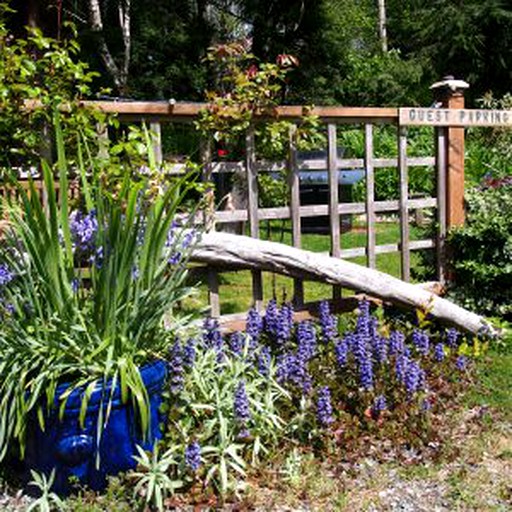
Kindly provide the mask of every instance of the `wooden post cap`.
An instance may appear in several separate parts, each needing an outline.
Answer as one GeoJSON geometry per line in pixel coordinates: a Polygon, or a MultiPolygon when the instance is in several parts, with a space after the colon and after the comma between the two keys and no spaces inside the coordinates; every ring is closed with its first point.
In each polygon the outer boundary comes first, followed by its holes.
{"type": "Polygon", "coordinates": [[[453,76],[449,75],[444,77],[440,81],[436,82],[430,86],[430,89],[434,91],[434,93],[440,93],[444,94],[449,93],[453,94],[456,93],[462,93],[471,86],[464,80],[456,79],[453,76]]]}

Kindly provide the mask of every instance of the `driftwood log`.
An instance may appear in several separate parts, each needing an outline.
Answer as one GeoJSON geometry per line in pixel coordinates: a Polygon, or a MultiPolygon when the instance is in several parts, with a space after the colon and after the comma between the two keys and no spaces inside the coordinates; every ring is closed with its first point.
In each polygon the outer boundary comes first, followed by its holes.
{"type": "Polygon", "coordinates": [[[492,329],[481,316],[471,312],[418,286],[407,283],[382,272],[343,260],[277,243],[243,236],[217,232],[212,232],[203,235],[192,255],[192,261],[205,263],[218,268],[239,269],[257,269],[309,280],[320,281],[341,286],[367,294],[374,297],[413,309],[421,308],[427,310],[440,321],[454,326],[461,330],[477,335],[483,331],[493,333],[492,329]]]}

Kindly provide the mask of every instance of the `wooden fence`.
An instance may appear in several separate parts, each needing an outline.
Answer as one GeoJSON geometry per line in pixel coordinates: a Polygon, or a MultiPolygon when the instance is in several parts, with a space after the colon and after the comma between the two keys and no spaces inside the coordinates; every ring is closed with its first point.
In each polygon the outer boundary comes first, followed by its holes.
{"type": "MultiPolygon", "coordinates": [[[[376,268],[377,254],[400,252],[401,278],[408,282],[411,277],[411,251],[433,248],[436,252],[437,277],[440,282],[445,280],[444,243],[447,229],[463,220],[463,158],[464,128],[434,127],[436,154],[419,157],[408,157],[408,123],[398,108],[364,108],[318,107],[312,111],[326,127],[327,141],[326,160],[299,161],[293,135],[289,140],[288,159],[283,162],[267,162],[258,160],[253,127],[247,131],[245,139],[245,158],[243,162],[220,162],[213,159],[210,144],[202,143],[203,177],[209,182],[215,174],[230,173],[237,171],[245,173],[247,189],[247,208],[226,211],[212,211],[212,220],[221,230],[224,223],[247,222],[250,236],[259,238],[261,221],[273,219],[290,219],[292,245],[301,248],[301,222],[306,217],[329,216],[330,254],[335,257],[348,258],[364,256],[369,267],[376,268]],[[264,208],[258,206],[258,173],[287,169],[289,197],[287,206],[264,208]],[[328,169],[328,204],[304,205],[300,203],[300,171],[328,169]],[[365,181],[365,200],[361,202],[342,202],[339,197],[338,174],[340,169],[364,169],[365,181]],[[337,132],[340,125],[358,125],[364,132],[364,156],[360,158],[339,158],[337,150],[337,132]],[[412,198],[409,193],[408,178],[409,169],[416,166],[435,168],[437,191],[434,197],[412,198]],[[342,236],[340,232],[340,215],[366,215],[366,245],[358,248],[342,248],[342,236]],[[433,239],[410,240],[410,221],[411,211],[432,207],[436,212],[436,233],[433,239]],[[375,201],[375,174],[379,168],[395,167],[399,175],[399,196],[397,200],[375,201]],[[375,125],[391,125],[397,128],[397,158],[376,158],[374,148],[375,125]],[[381,245],[376,242],[376,216],[385,213],[398,214],[401,235],[396,243],[381,245]]],[[[162,138],[162,124],[167,123],[192,123],[204,104],[155,102],[88,102],[91,106],[117,115],[121,123],[147,123],[152,133],[154,154],[158,164],[163,161],[162,138]]],[[[442,106],[449,109],[464,108],[462,88],[454,88],[443,82],[436,93],[442,106]]],[[[220,316],[218,269],[207,269],[211,316],[220,316]]],[[[263,280],[261,271],[252,271],[252,299],[257,308],[261,308],[263,300],[263,280]]],[[[299,122],[304,109],[299,106],[279,107],[278,118],[299,122]]],[[[295,279],[293,301],[298,309],[304,308],[304,282],[295,279]]],[[[334,286],[333,299],[341,298],[341,290],[334,286]]],[[[180,173],[181,165],[175,165],[173,170],[180,173]]]]}

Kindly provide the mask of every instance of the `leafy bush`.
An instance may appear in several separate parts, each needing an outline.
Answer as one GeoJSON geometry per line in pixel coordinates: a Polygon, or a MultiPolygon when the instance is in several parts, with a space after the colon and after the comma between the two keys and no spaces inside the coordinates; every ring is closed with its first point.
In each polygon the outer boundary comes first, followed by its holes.
{"type": "MultiPolygon", "coordinates": [[[[469,128],[467,136],[467,146],[465,164],[466,181],[469,185],[476,186],[487,176],[492,176],[496,178],[502,178],[510,175],[512,167],[512,133],[508,127],[495,127],[491,128],[469,128]]],[[[495,98],[490,92],[478,101],[480,108],[512,110],[512,94],[506,94],[500,98],[495,98]]]]}
{"type": "Polygon", "coordinates": [[[487,314],[509,317],[512,313],[512,182],[510,177],[502,179],[488,179],[481,188],[471,189],[466,193],[467,211],[466,224],[449,234],[449,248],[450,264],[453,270],[452,294],[461,304],[487,314]]]}
{"type": "MultiPolygon", "coordinates": [[[[79,102],[91,94],[90,84],[98,74],[89,70],[87,65],[78,60],[79,47],[73,37],[59,41],[44,36],[39,29],[28,28],[26,38],[14,38],[7,28],[6,19],[11,11],[4,2],[0,4],[0,142],[4,150],[0,155],[0,167],[24,164],[38,164],[42,153],[52,151],[52,117],[54,109],[65,105],[61,115],[67,145],[76,144],[78,132],[93,144],[97,145],[96,122],[105,122],[105,114],[84,107],[79,102]]],[[[72,26],[66,26],[74,37],[74,30],[72,26]]]]}

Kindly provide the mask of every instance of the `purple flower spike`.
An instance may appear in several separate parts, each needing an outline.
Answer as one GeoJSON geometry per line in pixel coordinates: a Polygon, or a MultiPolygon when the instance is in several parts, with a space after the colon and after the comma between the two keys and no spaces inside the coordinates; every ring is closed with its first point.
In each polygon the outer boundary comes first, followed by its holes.
{"type": "Polygon", "coordinates": [[[4,286],[6,285],[14,279],[14,275],[13,273],[6,264],[0,264],[0,286],[4,286]]]}
{"type": "Polygon", "coordinates": [[[334,348],[337,362],[340,367],[343,368],[346,366],[348,357],[348,350],[349,348],[346,337],[336,342],[334,348]]]}
{"type": "Polygon", "coordinates": [[[330,309],[328,301],[322,301],[320,304],[319,317],[321,329],[321,339],[323,343],[327,343],[335,337],[337,333],[337,326],[336,317],[330,313],[330,309]]]}
{"type": "Polygon", "coordinates": [[[237,386],[235,391],[233,407],[234,407],[234,415],[235,419],[239,424],[244,425],[250,420],[251,416],[249,404],[244,381],[240,381],[237,386]]]}
{"type": "Polygon", "coordinates": [[[467,365],[468,361],[466,356],[462,355],[461,355],[457,357],[456,362],[455,364],[458,370],[463,371],[467,368],[467,365]]]}
{"type": "Polygon", "coordinates": [[[360,363],[359,371],[359,375],[360,385],[366,390],[370,390],[373,386],[373,368],[371,358],[367,358],[360,363]]]}
{"type": "Polygon", "coordinates": [[[298,347],[297,354],[300,359],[305,363],[311,359],[315,355],[316,351],[316,335],[314,327],[312,323],[308,321],[304,321],[299,324],[297,330],[297,339],[298,347]]]}
{"type": "Polygon", "coordinates": [[[98,228],[98,222],[96,216],[96,212],[93,210],[87,214],[84,215],[81,211],[75,210],[70,214],[69,223],[72,240],[75,251],[86,253],[94,252],[94,250],[98,228]]]}
{"type": "Polygon", "coordinates": [[[460,335],[460,334],[456,329],[452,328],[446,332],[446,344],[451,348],[455,348],[458,344],[458,339],[460,335]]]}
{"type": "Polygon", "coordinates": [[[264,326],[265,332],[270,335],[276,337],[278,336],[279,328],[279,309],[274,298],[268,302],[266,310],[265,309],[264,326]]]}
{"type": "Polygon", "coordinates": [[[254,343],[258,342],[261,332],[263,328],[263,320],[260,314],[255,308],[251,308],[247,314],[246,327],[246,332],[254,343]]]}
{"type": "Polygon", "coordinates": [[[328,427],[332,423],[334,422],[333,413],[333,409],[331,403],[331,396],[329,388],[325,386],[318,389],[317,394],[317,415],[317,419],[320,425],[324,427],[328,427]]]}
{"type": "Polygon", "coordinates": [[[269,375],[271,360],[271,355],[269,347],[263,347],[260,352],[258,359],[258,370],[261,375],[265,376],[269,375]]]}
{"type": "Polygon", "coordinates": [[[186,367],[190,368],[194,366],[195,361],[196,357],[196,341],[192,338],[190,338],[184,347],[183,352],[183,361],[186,367]]]}
{"type": "Polygon", "coordinates": [[[434,353],[434,357],[437,362],[442,362],[445,358],[444,344],[443,343],[439,343],[435,345],[434,353]]]}
{"type": "Polygon", "coordinates": [[[372,412],[377,415],[381,412],[387,409],[387,403],[386,398],[382,395],[380,395],[375,398],[372,408],[372,412]]]}
{"type": "Polygon", "coordinates": [[[389,340],[389,355],[396,355],[401,353],[404,351],[405,337],[401,332],[397,331],[393,331],[390,335],[389,340]]]}
{"type": "Polygon", "coordinates": [[[169,361],[170,389],[173,394],[178,394],[183,388],[184,379],[183,362],[183,353],[181,345],[180,340],[177,338],[169,350],[169,361]]]}
{"type": "Polygon", "coordinates": [[[421,387],[424,380],[424,374],[422,370],[417,362],[412,360],[408,363],[404,381],[407,392],[410,397],[414,395],[421,387]]]}
{"type": "Polygon", "coordinates": [[[232,334],[229,339],[229,347],[232,352],[237,356],[241,356],[243,353],[245,342],[244,334],[238,331],[232,334]]]}
{"type": "Polygon", "coordinates": [[[430,341],[428,335],[423,331],[415,329],[412,335],[412,340],[418,352],[423,355],[427,355],[429,353],[430,345],[430,341]]]}
{"type": "Polygon", "coordinates": [[[194,441],[186,447],[185,452],[185,463],[192,471],[196,472],[199,468],[201,464],[201,448],[198,442],[194,441]]]}

